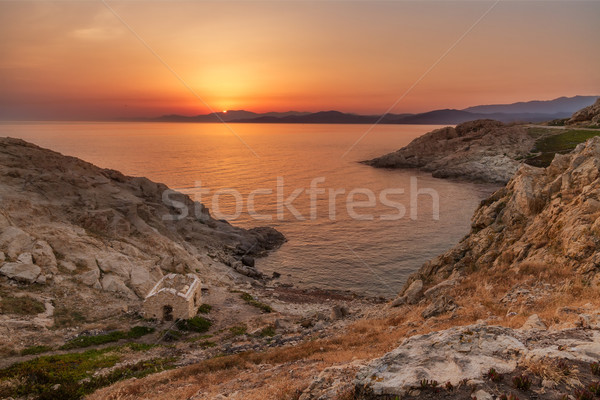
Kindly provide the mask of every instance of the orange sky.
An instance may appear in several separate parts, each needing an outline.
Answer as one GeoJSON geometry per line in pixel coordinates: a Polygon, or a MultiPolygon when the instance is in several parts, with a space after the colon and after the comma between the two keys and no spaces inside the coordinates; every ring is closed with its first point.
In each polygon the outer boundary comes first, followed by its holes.
{"type": "MultiPolygon", "coordinates": [[[[108,1],[109,6],[186,82],[182,84],[105,5],[98,1],[1,1],[0,6],[0,119],[68,119],[149,116],[176,113],[192,115],[210,112],[207,107],[188,90],[189,85],[213,110],[244,109],[258,112],[296,110],[311,111],[335,109],[348,112],[383,113],[493,4],[487,1],[444,2],[420,1],[353,2],[331,1],[304,2],[108,1]]],[[[505,1],[499,3],[395,108],[393,112],[416,112],[439,108],[462,108],[473,105],[553,98],[563,96],[600,94],[600,1],[505,1]]]]}

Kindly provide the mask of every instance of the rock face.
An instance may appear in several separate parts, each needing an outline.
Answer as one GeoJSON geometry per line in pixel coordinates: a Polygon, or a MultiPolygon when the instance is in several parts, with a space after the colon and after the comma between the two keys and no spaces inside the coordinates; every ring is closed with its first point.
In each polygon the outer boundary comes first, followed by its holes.
{"type": "Polygon", "coordinates": [[[432,173],[433,177],[446,178],[458,178],[482,182],[499,183],[505,183],[512,177],[522,163],[517,160],[525,156],[534,145],[535,139],[529,135],[526,127],[517,125],[507,125],[497,121],[489,120],[478,120],[457,125],[456,128],[447,127],[430,132],[414,140],[407,146],[395,152],[364,162],[369,165],[380,168],[418,168],[432,173]]]}
{"type": "Polygon", "coordinates": [[[509,183],[482,203],[472,219],[472,231],[457,246],[422,266],[418,272],[410,277],[405,287],[409,288],[413,281],[439,282],[455,274],[465,274],[471,271],[509,269],[515,273],[526,273],[530,271],[541,273],[551,273],[560,270],[586,277],[594,284],[599,281],[600,255],[600,218],[600,137],[594,137],[576,148],[572,153],[565,155],[557,154],[550,166],[544,169],[523,165],[509,183]]]}
{"type": "Polygon", "coordinates": [[[100,290],[111,292],[129,298],[143,297],[166,272],[199,273],[204,281],[218,273],[210,268],[212,262],[234,266],[242,256],[262,256],[283,243],[284,237],[272,228],[242,229],[212,218],[206,208],[183,194],[171,191],[165,185],[142,178],[128,177],[116,171],[101,169],[78,159],[47,150],[17,139],[0,138],[0,250],[3,256],[0,262],[0,275],[11,280],[26,283],[46,283],[52,280],[57,284],[65,279],[100,290]]]}
{"type": "Polygon", "coordinates": [[[448,382],[455,386],[464,380],[482,380],[489,369],[493,368],[500,374],[512,373],[517,367],[519,362],[558,359],[574,360],[589,363],[600,358],[600,333],[596,331],[567,330],[555,331],[522,331],[498,326],[470,325],[412,337],[404,341],[399,347],[361,369],[357,376],[356,387],[359,399],[392,398],[405,395],[414,389],[419,389],[422,380],[435,381],[442,385],[448,382]]]}
{"type": "Polygon", "coordinates": [[[589,124],[600,125],[600,98],[592,105],[578,111],[574,113],[567,123],[571,124],[589,124]]]}

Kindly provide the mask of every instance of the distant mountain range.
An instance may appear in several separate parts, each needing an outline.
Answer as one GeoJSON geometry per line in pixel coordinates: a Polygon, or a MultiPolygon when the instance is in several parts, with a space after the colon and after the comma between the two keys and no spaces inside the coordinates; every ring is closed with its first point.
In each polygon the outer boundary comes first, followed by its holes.
{"type": "Polygon", "coordinates": [[[302,112],[293,111],[283,112],[256,113],[243,110],[234,110],[195,116],[167,115],[152,119],[142,119],[146,121],[167,122],[213,122],[246,123],[302,123],[341,124],[372,124],[376,122],[383,124],[455,124],[478,119],[492,119],[504,122],[530,122],[534,123],[569,117],[576,111],[594,103],[599,96],[575,96],[573,97],[561,97],[553,100],[521,102],[509,104],[481,105],[467,108],[463,110],[449,109],[436,110],[423,113],[409,114],[363,115],[336,111],[302,112]]]}

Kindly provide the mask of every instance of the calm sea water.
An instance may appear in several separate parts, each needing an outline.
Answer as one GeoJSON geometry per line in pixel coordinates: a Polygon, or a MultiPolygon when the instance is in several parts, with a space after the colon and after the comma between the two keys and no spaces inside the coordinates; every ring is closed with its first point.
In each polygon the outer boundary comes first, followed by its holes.
{"type": "Polygon", "coordinates": [[[282,280],[301,286],[349,290],[364,294],[391,297],[400,289],[407,276],[425,262],[454,245],[468,232],[472,213],[480,201],[495,189],[491,186],[441,180],[416,171],[375,169],[356,162],[398,149],[436,126],[377,126],[351,151],[343,157],[348,148],[370,127],[365,125],[232,124],[227,127],[221,124],[122,123],[51,123],[0,123],[0,135],[18,137],[65,154],[78,157],[102,167],[117,169],[128,175],[144,176],[201,199],[214,213],[229,214],[231,223],[246,227],[265,225],[274,226],[286,235],[288,242],[271,256],[257,261],[257,267],[265,273],[280,272],[282,280]],[[439,219],[434,218],[434,202],[430,194],[416,196],[416,207],[410,207],[416,177],[417,188],[434,190],[439,197],[439,219]],[[295,216],[286,206],[278,210],[277,185],[285,201],[296,190],[301,192],[291,204],[301,216],[295,216]],[[315,177],[324,193],[316,193],[314,202],[306,191],[315,177]],[[368,206],[347,210],[348,194],[354,190],[353,200],[366,202],[368,206]],[[248,212],[248,195],[257,190],[253,208],[262,220],[258,220],[248,212]],[[406,215],[397,220],[382,220],[381,216],[399,216],[403,207],[406,215]],[[381,201],[381,192],[387,189],[387,205],[381,201]],[[332,189],[339,193],[330,201],[332,189]]]}

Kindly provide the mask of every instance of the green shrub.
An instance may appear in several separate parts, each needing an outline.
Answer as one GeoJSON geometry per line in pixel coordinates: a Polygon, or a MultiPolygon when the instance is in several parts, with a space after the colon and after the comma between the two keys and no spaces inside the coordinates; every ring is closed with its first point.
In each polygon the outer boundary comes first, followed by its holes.
{"type": "Polygon", "coordinates": [[[105,334],[90,336],[80,336],[69,341],[59,348],[65,350],[77,348],[82,348],[96,345],[100,345],[121,340],[122,339],[135,339],[150,333],[155,332],[153,328],[138,326],[132,328],[127,332],[119,331],[115,331],[105,334]]]}
{"type": "Polygon", "coordinates": [[[212,306],[208,304],[201,304],[198,310],[199,313],[206,314],[210,313],[211,309],[212,311],[212,306]]]}
{"type": "Polygon", "coordinates": [[[268,305],[258,301],[251,295],[248,293],[242,292],[240,297],[247,303],[257,308],[258,308],[267,313],[269,313],[273,311],[272,307],[268,305]]]}
{"type": "Polygon", "coordinates": [[[199,316],[197,316],[190,319],[184,320],[178,320],[176,324],[178,329],[185,331],[201,332],[205,332],[209,330],[212,324],[211,321],[199,316]]]}
{"type": "Polygon", "coordinates": [[[502,375],[497,372],[494,368],[490,368],[486,374],[486,377],[490,380],[496,383],[500,382],[502,379],[502,375]]]}
{"type": "Polygon", "coordinates": [[[28,347],[22,350],[21,350],[20,354],[23,355],[33,355],[42,353],[47,352],[53,350],[53,348],[49,346],[41,345],[37,345],[39,346],[34,346],[28,347]]]}
{"type": "Polygon", "coordinates": [[[230,328],[229,330],[233,336],[237,336],[246,334],[247,332],[247,327],[244,325],[238,325],[240,326],[235,326],[230,328]]]}
{"type": "Polygon", "coordinates": [[[136,339],[134,338],[139,338],[146,335],[154,332],[155,330],[154,328],[142,326],[135,326],[130,329],[127,333],[127,338],[136,339]]]}
{"type": "Polygon", "coordinates": [[[15,382],[10,395],[16,397],[25,397],[32,396],[39,399],[79,399],[84,395],[78,387],[81,380],[87,377],[95,370],[114,366],[119,360],[119,356],[108,354],[109,349],[89,350],[85,352],[40,357],[24,362],[15,364],[7,368],[0,370],[0,380],[11,379],[15,382]],[[57,390],[52,389],[57,384],[61,387],[57,390]]]}
{"type": "Polygon", "coordinates": [[[267,326],[260,331],[259,334],[260,337],[270,337],[275,336],[276,332],[275,328],[272,326],[267,326]]]}
{"type": "Polygon", "coordinates": [[[513,379],[513,383],[514,387],[520,390],[524,391],[528,391],[531,387],[532,383],[528,376],[524,375],[518,375],[520,376],[515,376],[513,379]]]}

